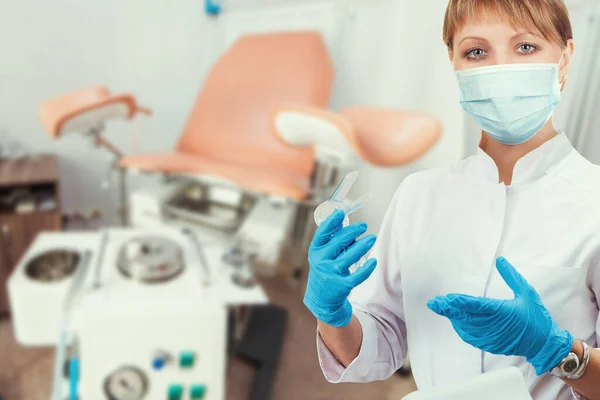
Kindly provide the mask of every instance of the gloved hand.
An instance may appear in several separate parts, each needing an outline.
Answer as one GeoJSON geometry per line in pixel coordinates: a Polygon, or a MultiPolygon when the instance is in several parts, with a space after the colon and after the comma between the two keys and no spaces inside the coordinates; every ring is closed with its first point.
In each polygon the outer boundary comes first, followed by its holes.
{"type": "Polygon", "coordinates": [[[464,341],[479,349],[494,354],[522,356],[535,367],[538,376],[558,365],[571,350],[574,337],[567,331],[559,328],[543,304],[538,294],[505,258],[499,257],[496,261],[497,270],[516,296],[511,300],[499,300],[456,294],[450,294],[446,296],[438,296],[427,303],[428,307],[436,313],[449,318],[455,330],[464,341]]]}
{"type": "Polygon", "coordinates": [[[347,299],[352,289],[366,280],[376,267],[376,259],[370,259],[351,275],[348,269],[368,252],[375,242],[375,235],[368,235],[360,240],[356,238],[366,232],[367,226],[364,222],[342,227],[344,212],[337,210],[319,226],[314,236],[308,252],[308,258],[310,267],[304,299],[304,303],[317,319],[331,326],[340,327],[348,325],[352,317],[352,307],[347,299]]]}

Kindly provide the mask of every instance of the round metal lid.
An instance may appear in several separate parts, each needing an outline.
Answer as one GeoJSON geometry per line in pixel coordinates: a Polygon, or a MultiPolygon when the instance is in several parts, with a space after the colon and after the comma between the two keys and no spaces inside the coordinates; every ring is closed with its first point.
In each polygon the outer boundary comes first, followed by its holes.
{"type": "Polygon", "coordinates": [[[140,236],[129,240],[120,249],[117,262],[117,267],[124,276],[137,279],[143,282],[160,282],[169,280],[175,277],[181,273],[185,266],[183,255],[183,249],[175,242],[167,238],[160,236],[140,236]]]}

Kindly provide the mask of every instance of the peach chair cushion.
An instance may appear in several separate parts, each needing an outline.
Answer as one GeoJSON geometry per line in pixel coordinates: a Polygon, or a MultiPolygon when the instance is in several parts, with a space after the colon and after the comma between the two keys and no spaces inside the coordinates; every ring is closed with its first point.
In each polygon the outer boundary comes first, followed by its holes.
{"type": "Polygon", "coordinates": [[[277,169],[267,169],[259,167],[250,167],[208,158],[193,154],[177,153],[159,153],[137,156],[123,157],[119,165],[146,171],[173,174],[193,174],[218,177],[231,182],[248,191],[258,193],[267,193],[294,199],[304,199],[309,190],[309,178],[296,173],[277,169]]]}
{"type": "Polygon", "coordinates": [[[96,86],[66,94],[43,103],[40,109],[40,115],[43,126],[51,137],[56,138],[66,131],[82,129],[83,130],[95,127],[100,123],[109,118],[131,118],[138,110],[134,97],[129,94],[112,95],[106,87],[96,86]]]}
{"type": "Polygon", "coordinates": [[[430,116],[417,112],[395,109],[359,107],[343,108],[340,112],[352,125],[355,137],[349,140],[361,158],[375,165],[384,166],[397,166],[409,163],[421,156],[434,146],[441,136],[443,128],[441,122],[430,116]]]}
{"type": "Polygon", "coordinates": [[[440,138],[443,128],[441,123],[433,117],[415,112],[397,109],[385,108],[353,107],[345,108],[338,112],[305,105],[280,105],[275,107],[271,118],[274,132],[280,140],[288,145],[300,148],[314,147],[325,157],[332,156],[342,160],[350,158],[355,154],[365,161],[378,166],[397,166],[407,164],[427,152],[440,138]]]}
{"type": "Polygon", "coordinates": [[[270,124],[270,116],[273,106],[282,102],[302,103],[324,108],[328,106],[334,75],[330,58],[321,34],[315,31],[247,35],[239,39],[221,58],[211,70],[197,99],[177,148],[178,152],[208,157],[230,163],[298,174],[303,177],[309,177],[314,167],[314,155],[312,149],[298,149],[287,146],[274,137],[270,124]]]}

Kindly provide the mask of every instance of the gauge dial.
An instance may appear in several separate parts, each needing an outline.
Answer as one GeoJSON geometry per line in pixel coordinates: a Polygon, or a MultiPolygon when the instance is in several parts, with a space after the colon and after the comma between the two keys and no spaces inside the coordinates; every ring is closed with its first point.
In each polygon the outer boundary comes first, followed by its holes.
{"type": "Polygon", "coordinates": [[[104,390],[108,400],[141,400],[145,398],[148,390],[148,379],[144,372],[138,368],[130,366],[123,366],[113,372],[105,379],[104,386],[104,390]]]}

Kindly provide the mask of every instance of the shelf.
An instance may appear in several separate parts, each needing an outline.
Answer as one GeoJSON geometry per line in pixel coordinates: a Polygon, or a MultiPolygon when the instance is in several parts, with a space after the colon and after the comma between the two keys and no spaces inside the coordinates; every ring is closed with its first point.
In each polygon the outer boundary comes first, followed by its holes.
{"type": "Polygon", "coordinates": [[[18,160],[4,159],[0,159],[0,187],[10,187],[31,185],[48,184],[56,183],[58,180],[58,165],[55,157],[50,155],[35,155],[18,160]]]}
{"type": "Polygon", "coordinates": [[[6,216],[14,217],[18,217],[22,216],[24,217],[35,216],[39,216],[50,215],[59,213],[58,209],[53,209],[51,210],[36,210],[29,212],[22,213],[18,213],[13,211],[3,211],[5,212],[0,211],[0,217],[8,217],[6,216]]]}

